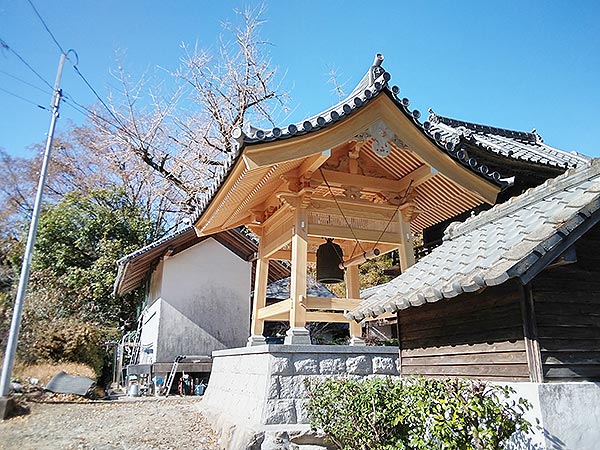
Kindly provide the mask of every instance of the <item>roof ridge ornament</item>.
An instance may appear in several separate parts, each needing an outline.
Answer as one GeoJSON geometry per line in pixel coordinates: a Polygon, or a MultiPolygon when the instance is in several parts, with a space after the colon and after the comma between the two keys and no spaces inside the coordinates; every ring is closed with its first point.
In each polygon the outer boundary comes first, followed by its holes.
{"type": "Polygon", "coordinates": [[[381,65],[384,60],[384,56],[380,53],[377,53],[375,56],[372,67],[371,66],[370,74],[369,85],[373,85],[378,78],[385,73],[385,69],[381,65]]]}

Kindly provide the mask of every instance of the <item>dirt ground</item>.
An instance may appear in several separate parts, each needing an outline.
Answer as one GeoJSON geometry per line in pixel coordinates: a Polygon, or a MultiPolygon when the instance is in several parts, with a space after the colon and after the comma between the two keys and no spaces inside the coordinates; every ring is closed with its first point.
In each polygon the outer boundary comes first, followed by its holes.
{"type": "Polygon", "coordinates": [[[185,450],[218,450],[217,439],[214,433],[199,412],[198,404],[203,398],[191,396],[166,398],[142,397],[134,398],[122,397],[118,400],[86,402],[29,402],[30,413],[0,422],[0,449],[14,450],[63,449],[101,450],[116,449],[137,450],[162,449],[185,450]]]}

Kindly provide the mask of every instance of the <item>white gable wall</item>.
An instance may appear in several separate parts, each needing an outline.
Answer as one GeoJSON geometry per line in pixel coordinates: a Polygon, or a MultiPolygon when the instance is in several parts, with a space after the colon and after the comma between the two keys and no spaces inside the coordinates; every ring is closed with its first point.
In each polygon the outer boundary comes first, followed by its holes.
{"type": "Polygon", "coordinates": [[[249,334],[251,270],[251,265],[233,253],[214,239],[209,238],[165,260],[162,269],[162,281],[160,285],[160,329],[155,350],[155,361],[160,362],[172,361],[178,354],[197,355],[211,355],[212,351],[221,349],[245,346],[249,334]]]}
{"type": "Polygon", "coordinates": [[[145,311],[142,318],[142,326],[140,338],[140,343],[139,364],[151,364],[156,361],[155,354],[157,349],[156,346],[159,334],[159,328],[161,309],[161,300],[157,301],[154,301],[145,311]]]}

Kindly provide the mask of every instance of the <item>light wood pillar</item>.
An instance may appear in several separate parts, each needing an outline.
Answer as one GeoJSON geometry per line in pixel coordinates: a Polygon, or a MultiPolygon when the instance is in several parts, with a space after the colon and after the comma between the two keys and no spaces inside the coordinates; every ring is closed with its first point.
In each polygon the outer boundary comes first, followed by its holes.
{"type": "MultiPolygon", "coordinates": [[[[360,297],[360,290],[359,267],[357,264],[346,268],[346,298],[359,299],[360,297]]],[[[365,342],[362,338],[362,325],[354,321],[350,321],[349,325],[350,329],[350,340],[349,345],[354,346],[358,346],[365,345],[365,342]]]]}
{"type": "Polygon", "coordinates": [[[261,248],[263,245],[262,237],[259,246],[259,257],[256,262],[254,290],[250,336],[248,340],[247,346],[253,346],[265,344],[266,341],[263,335],[264,329],[264,320],[258,318],[258,313],[260,309],[266,306],[266,293],[268,281],[269,261],[267,258],[261,258],[261,248]]]}
{"type": "Polygon", "coordinates": [[[305,328],[306,322],[306,313],[305,309],[301,304],[301,299],[306,297],[307,262],[308,242],[308,237],[307,233],[308,223],[306,209],[302,208],[296,208],[294,212],[294,223],[291,242],[292,251],[291,256],[290,311],[290,328],[285,339],[285,344],[311,344],[308,330],[305,328]]]}
{"type": "Polygon", "coordinates": [[[402,273],[415,263],[413,239],[411,229],[410,220],[412,213],[412,208],[401,208],[399,216],[400,233],[402,237],[402,241],[399,249],[399,256],[401,269],[402,273]]]}

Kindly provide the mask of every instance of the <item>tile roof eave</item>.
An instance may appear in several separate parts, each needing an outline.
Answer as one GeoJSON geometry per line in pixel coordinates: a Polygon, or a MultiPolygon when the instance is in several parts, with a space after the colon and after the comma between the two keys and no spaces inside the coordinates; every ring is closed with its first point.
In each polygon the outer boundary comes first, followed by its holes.
{"type": "Polygon", "coordinates": [[[518,131],[469,122],[442,116],[429,109],[429,115],[428,120],[433,124],[449,133],[464,137],[466,141],[486,151],[490,151],[504,157],[502,148],[486,140],[486,136],[492,136],[498,139],[508,141],[515,145],[527,145],[540,148],[534,149],[530,147],[523,149],[524,151],[538,153],[541,158],[549,161],[544,162],[533,160],[522,155],[508,155],[508,157],[542,167],[554,167],[564,169],[576,167],[580,164],[589,166],[593,158],[574,152],[567,152],[546,144],[536,130],[529,132],[518,131]],[[575,161],[570,163],[565,158],[575,161]]]}
{"type": "MultiPolygon", "coordinates": [[[[475,292],[488,286],[495,286],[505,282],[512,278],[519,278],[522,284],[526,284],[573,245],[579,238],[600,221],[600,160],[595,160],[591,167],[577,170],[573,169],[558,177],[528,191],[510,204],[499,205],[461,224],[457,224],[458,230],[450,230],[444,240],[452,241],[467,233],[472,233],[481,227],[526,208],[554,192],[566,192],[594,178],[594,183],[586,188],[586,195],[579,195],[568,203],[559,214],[553,212],[542,225],[523,237],[520,244],[499,255],[497,259],[489,268],[480,270],[477,264],[470,273],[457,273],[453,277],[435,281],[443,281],[444,287],[439,289],[432,285],[407,292],[398,296],[393,295],[394,286],[393,281],[381,286],[380,290],[364,300],[362,305],[346,314],[349,320],[361,320],[368,317],[375,317],[385,312],[393,313],[408,307],[436,301],[442,298],[451,298],[466,292],[475,292]]],[[[411,271],[417,270],[438,252],[443,252],[444,244],[405,272],[408,277],[411,271]]]]}
{"type": "Polygon", "coordinates": [[[408,98],[399,96],[400,90],[397,86],[389,87],[388,83],[391,78],[390,74],[378,66],[373,66],[353,91],[347,98],[330,108],[301,122],[289,125],[283,129],[277,127],[267,130],[252,128],[252,135],[248,135],[240,129],[235,130],[234,135],[236,142],[235,148],[219,173],[215,181],[201,201],[196,211],[192,217],[192,223],[196,223],[211,203],[214,197],[232,171],[233,166],[237,163],[245,147],[292,138],[319,131],[346,118],[360,109],[382,93],[386,94],[429,140],[441,151],[446,153],[470,171],[503,189],[509,187],[513,180],[495,171],[490,172],[487,166],[478,162],[476,158],[469,157],[462,147],[464,140],[446,140],[440,135],[430,130],[432,124],[428,121],[420,122],[421,113],[418,109],[409,110],[410,102],[408,98]],[[370,76],[375,68],[380,69],[377,76],[370,76]]]}

